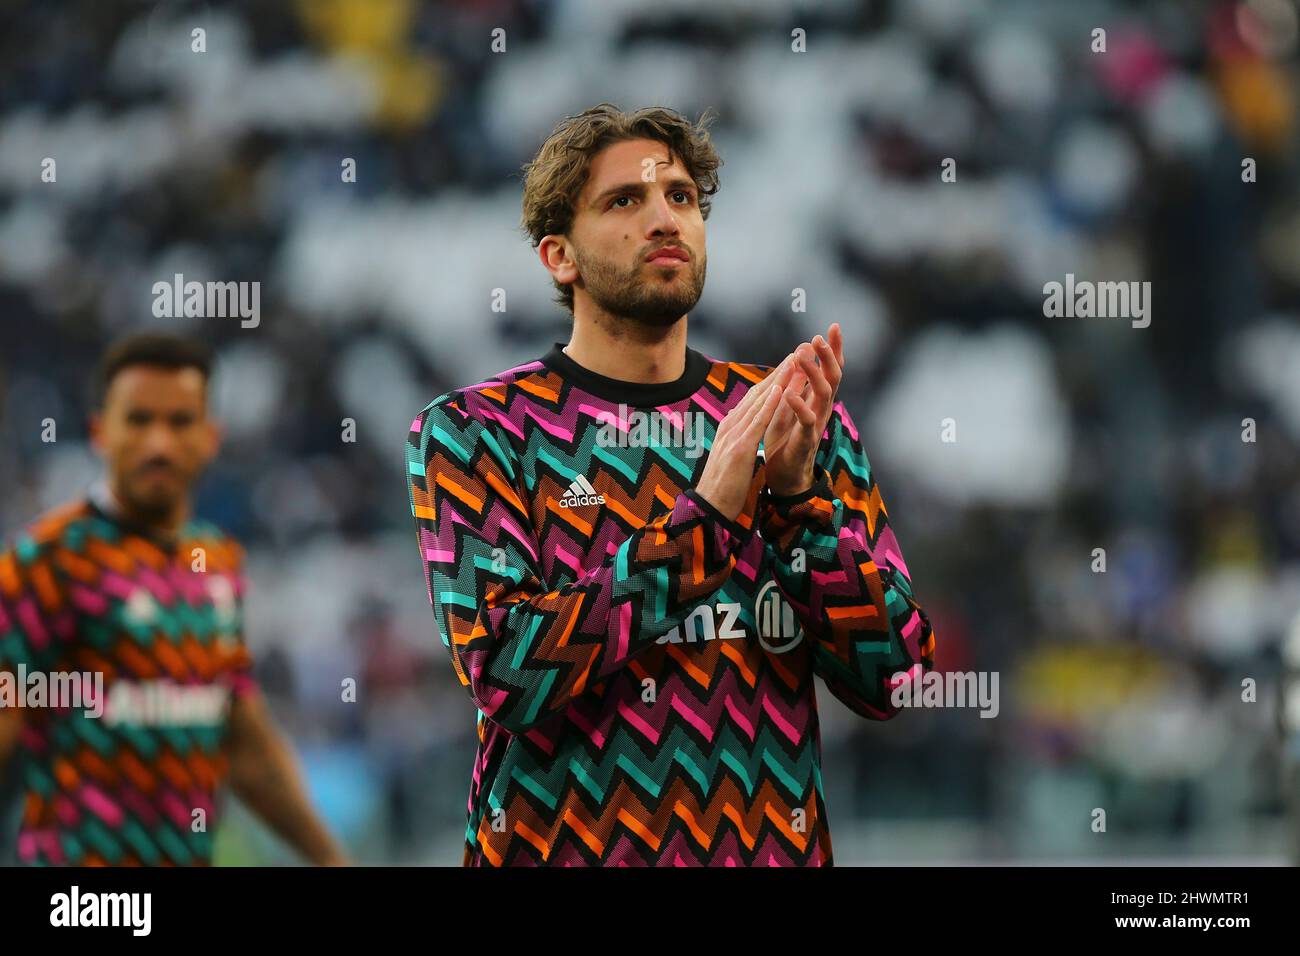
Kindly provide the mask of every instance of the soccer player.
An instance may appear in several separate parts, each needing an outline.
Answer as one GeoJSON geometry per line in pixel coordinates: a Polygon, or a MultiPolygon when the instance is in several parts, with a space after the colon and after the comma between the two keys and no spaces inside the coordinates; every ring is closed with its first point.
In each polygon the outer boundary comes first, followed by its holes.
{"type": "Polygon", "coordinates": [[[885,721],[900,709],[892,690],[933,667],[935,638],[913,588],[855,424],[835,395],[844,367],[839,325],[800,345],[775,368],[709,358],[687,345],[688,314],[702,293],[706,262],[704,226],[720,163],[705,129],[664,108],[625,113],[604,103],[560,123],[525,170],[523,224],[573,318],[571,338],[538,359],[438,397],[414,418],[408,440],[409,494],[434,615],[458,677],[477,707],[478,750],[472,773],[464,865],[830,866],[832,850],[823,792],[814,676],[859,716],[885,721]]]}
{"type": "Polygon", "coordinates": [[[344,863],[344,856],[309,804],[288,744],[279,733],[251,674],[251,660],[242,634],[243,552],[235,540],[190,513],[190,487],[218,449],[219,427],[206,413],[210,356],[197,342],[150,333],[121,340],[104,355],[97,373],[96,408],[90,420],[92,442],[105,461],[105,474],[85,496],[38,518],[0,558],[0,772],[16,762],[27,792],[16,849],[22,863],[81,865],[210,865],[219,786],[226,780],[245,804],[308,860],[319,865],[344,863]]]}

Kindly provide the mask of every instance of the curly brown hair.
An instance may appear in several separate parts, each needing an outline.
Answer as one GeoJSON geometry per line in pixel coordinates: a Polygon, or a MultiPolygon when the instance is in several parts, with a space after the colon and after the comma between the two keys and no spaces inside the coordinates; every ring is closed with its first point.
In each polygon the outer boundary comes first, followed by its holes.
{"type": "MultiPolygon", "coordinates": [[[[707,126],[712,117],[707,109],[696,124],[669,108],[654,107],[625,112],[607,101],[561,121],[542,145],[532,161],[522,167],[524,178],[521,226],[535,249],[546,235],[566,235],[572,227],[577,199],[589,176],[592,159],[607,146],[621,141],[644,138],[663,142],[668,148],[670,162],[679,157],[699,192],[698,202],[703,219],[708,219],[712,196],[719,188],[718,169],[723,164],[712,143],[707,126]]],[[[553,281],[559,293],[555,301],[571,313],[574,309],[573,285],[553,281]]]]}

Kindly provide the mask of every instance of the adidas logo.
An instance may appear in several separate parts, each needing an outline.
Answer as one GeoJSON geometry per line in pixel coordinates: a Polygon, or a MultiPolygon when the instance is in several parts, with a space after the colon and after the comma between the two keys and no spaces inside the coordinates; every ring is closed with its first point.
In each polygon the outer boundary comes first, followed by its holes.
{"type": "Polygon", "coordinates": [[[606,501],[605,496],[598,493],[585,476],[579,475],[571,483],[567,491],[559,500],[559,506],[563,508],[579,507],[589,505],[603,505],[606,501]]]}

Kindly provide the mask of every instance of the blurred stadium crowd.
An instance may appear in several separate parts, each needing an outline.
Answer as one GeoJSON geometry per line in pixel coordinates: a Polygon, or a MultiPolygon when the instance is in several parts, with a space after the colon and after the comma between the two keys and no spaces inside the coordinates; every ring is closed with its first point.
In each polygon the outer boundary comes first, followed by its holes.
{"type": "MultiPolygon", "coordinates": [[[[83,425],[92,362],[114,336],[154,326],[192,333],[218,345],[214,406],[228,429],[224,452],[201,486],[197,510],[242,538],[250,550],[249,638],[262,684],[302,755],[322,811],[362,862],[460,863],[475,711],[456,681],[427,603],[404,486],[402,446],[411,418],[439,393],[539,355],[569,334],[546,275],[518,230],[520,169],[560,117],[599,102],[717,112],[714,136],[726,164],[709,224],[711,276],[690,321],[692,345],[714,356],[769,363],[834,320],[844,324],[849,371],[841,396],[856,418],[918,590],[940,636],[941,669],[999,671],[1003,695],[996,720],[969,710],[916,711],[884,725],[862,722],[822,692],[825,783],[838,863],[1087,858],[1283,859],[1290,854],[1284,783],[1300,758],[1297,737],[1278,732],[1281,648],[1300,611],[1300,197],[1298,188],[1295,2],[865,0],[632,3],[628,0],[302,0],[280,3],[6,2],[0,70],[0,530],[6,540],[37,513],[82,491],[98,471],[83,425]],[[1066,276],[1152,282],[1152,322],[1043,317],[1043,284],[1066,276]],[[185,279],[261,282],[261,320],[154,318],[152,285],[185,279]],[[340,702],[344,676],[358,678],[358,704],[340,702]],[[1092,808],[1107,808],[1107,834],[1090,831],[1092,808]],[[806,290],[808,311],[791,312],[794,288],[806,290]],[[806,30],[807,53],[791,52],[794,29],[806,30]],[[44,158],[57,160],[56,182],[41,181],[44,158]],[[42,420],[57,422],[57,442],[42,442],[42,420]],[[1257,681],[1258,700],[1242,702],[1244,679],[1257,681]]],[[[285,853],[239,812],[220,833],[218,862],[281,862],[285,853]]]]}

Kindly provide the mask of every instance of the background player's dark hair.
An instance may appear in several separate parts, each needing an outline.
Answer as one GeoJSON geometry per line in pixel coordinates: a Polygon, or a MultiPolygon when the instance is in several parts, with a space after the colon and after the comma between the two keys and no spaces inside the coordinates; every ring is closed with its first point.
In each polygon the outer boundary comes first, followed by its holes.
{"type": "Polygon", "coordinates": [[[92,407],[96,410],[102,409],[110,385],[119,372],[129,367],[144,365],[176,370],[193,367],[201,372],[206,382],[210,378],[213,361],[211,350],[201,342],[175,335],[160,333],[138,333],[116,341],[102,355],[95,369],[92,387],[92,407]]]}
{"type": "MultiPolygon", "coordinates": [[[[523,166],[524,183],[521,225],[535,249],[546,235],[567,234],[573,222],[577,197],[586,183],[593,157],[610,144],[633,139],[654,139],[668,146],[670,161],[678,157],[697,186],[702,217],[708,219],[712,196],[720,186],[717,171],[722,164],[706,128],[711,118],[707,109],[696,124],[669,108],[655,107],[626,112],[609,103],[603,103],[561,121],[542,145],[533,160],[523,166]]],[[[559,292],[555,301],[573,314],[573,285],[552,282],[559,292]]]]}

